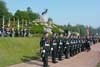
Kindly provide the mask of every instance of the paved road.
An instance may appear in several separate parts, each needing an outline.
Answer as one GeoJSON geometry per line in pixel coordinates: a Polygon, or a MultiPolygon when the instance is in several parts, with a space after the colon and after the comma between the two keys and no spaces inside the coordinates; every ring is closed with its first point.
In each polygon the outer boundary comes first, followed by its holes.
{"type": "MultiPolygon", "coordinates": [[[[59,61],[59,62],[55,64],[51,63],[51,60],[49,60],[49,63],[50,67],[96,67],[97,64],[100,60],[100,43],[97,44],[90,47],[92,48],[91,51],[87,52],[83,52],[75,56],[70,58],[71,59],[64,59],[63,61],[59,61]]],[[[8,67],[42,67],[42,62],[41,62],[37,60],[38,61],[32,61],[25,63],[18,64],[10,66],[8,67]]]]}

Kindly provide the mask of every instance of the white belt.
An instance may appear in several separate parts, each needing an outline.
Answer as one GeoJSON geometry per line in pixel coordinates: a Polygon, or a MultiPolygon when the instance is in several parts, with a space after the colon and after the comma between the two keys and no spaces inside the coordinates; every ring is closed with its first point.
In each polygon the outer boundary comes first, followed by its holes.
{"type": "Polygon", "coordinates": [[[62,42],[60,42],[60,45],[62,45],[62,42]]]}
{"type": "Polygon", "coordinates": [[[49,46],[49,44],[45,44],[45,46],[49,46]]]}
{"type": "Polygon", "coordinates": [[[57,45],[57,43],[53,43],[53,45],[57,45]]]}

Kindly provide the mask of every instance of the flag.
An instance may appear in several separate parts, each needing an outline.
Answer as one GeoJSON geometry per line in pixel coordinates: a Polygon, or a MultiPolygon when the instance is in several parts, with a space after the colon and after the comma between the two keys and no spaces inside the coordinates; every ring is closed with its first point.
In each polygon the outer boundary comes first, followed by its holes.
{"type": "Polygon", "coordinates": [[[10,30],[10,17],[8,23],[6,30],[8,33],[10,30]]]}
{"type": "Polygon", "coordinates": [[[2,27],[4,30],[4,15],[3,18],[2,23],[2,27]]]}
{"type": "Polygon", "coordinates": [[[13,33],[14,32],[15,20],[14,16],[13,18],[12,29],[13,33]]]}
{"type": "Polygon", "coordinates": [[[46,14],[48,11],[48,9],[44,9],[46,10],[42,12],[42,15],[46,14]]]}
{"type": "Polygon", "coordinates": [[[2,22],[2,31],[4,34],[4,22],[5,24],[4,20],[5,20],[3,15],[2,22]]]}
{"type": "Polygon", "coordinates": [[[17,26],[19,32],[19,26],[20,28],[19,22],[19,18],[18,20],[17,23],[18,21],[17,26]]]}
{"type": "Polygon", "coordinates": [[[10,26],[10,17],[8,23],[8,29],[10,26]]]}
{"type": "Polygon", "coordinates": [[[22,19],[22,31],[23,29],[23,24],[24,26],[23,22],[24,24],[24,19],[22,19]]]}
{"type": "Polygon", "coordinates": [[[27,28],[27,21],[26,19],[25,25],[27,28]]]}
{"type": "Polygon", "coordinates": [[[86,28],[87,36],[89,36],[90,32],[89,26],[88,24],[86,28]]]}

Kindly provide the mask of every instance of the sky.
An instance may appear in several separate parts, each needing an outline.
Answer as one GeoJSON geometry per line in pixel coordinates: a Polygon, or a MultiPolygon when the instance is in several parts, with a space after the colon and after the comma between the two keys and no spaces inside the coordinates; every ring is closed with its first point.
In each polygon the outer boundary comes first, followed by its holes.
{"type": "Polygon", "coordinates": [[[26,10],[28,6],[29,7],[32,7],[30,8],[34,11],[32,12],[36,12],[40,14],[45,9],[47,8],[48,10],[47,16],[52,18],[55,23],[61,25],[67,25],[69,23],[73,25],[80,24],[92,26],[96,28],[96,27],[100,26],[100,0],[3,0],[5,1],[9,11],[13,13],[13,15],[16,11],[16,10],[20,9],[21,10],[26,10]]]}

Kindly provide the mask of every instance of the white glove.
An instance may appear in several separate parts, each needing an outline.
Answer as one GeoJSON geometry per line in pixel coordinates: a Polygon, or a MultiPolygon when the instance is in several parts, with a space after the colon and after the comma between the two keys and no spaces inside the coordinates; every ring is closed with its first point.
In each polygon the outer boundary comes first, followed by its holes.
{"type": "Polygon", "coordinates": [[[54,48],[51,48],[51,52],[53,49],[54,48]]]}
{"type": "Polygon", "coordinates": [[[45,50],[41,51],[44,53],[45,53],[45,50]]]}

